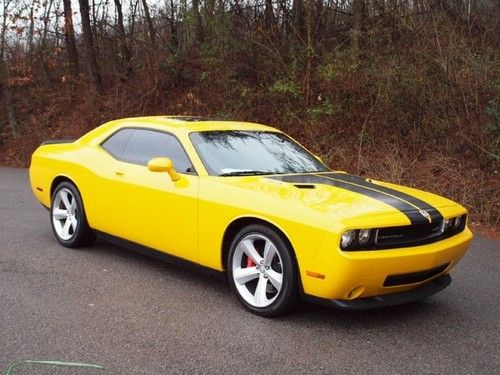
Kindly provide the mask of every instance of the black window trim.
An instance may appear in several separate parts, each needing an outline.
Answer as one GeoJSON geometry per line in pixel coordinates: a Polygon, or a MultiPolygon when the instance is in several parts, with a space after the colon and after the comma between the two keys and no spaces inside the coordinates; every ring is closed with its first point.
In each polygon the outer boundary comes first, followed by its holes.
{"type": "Polygon", "coordinates": [[[138,163],[123,159],[119,158],[106,149],[103,145],[106,141],[122,130],[130,129],[135,130],[146,130],[165,134],[170,135],[175,138],[180,145],[191,165],[193,170],[192,172],[183,172],[176,170],[177,173],[182,174],[193,175],[198,176],[198,173],[190,157],[183,144],[180,140],[174,133],[167,131],[153,128],[137,126],[124,126],[117,129],[109,135],[103,140],[99,143],[99,147],[114,159],[118,161],[130,164],[138,165],[147,167],[147,164],[138,163]]]}

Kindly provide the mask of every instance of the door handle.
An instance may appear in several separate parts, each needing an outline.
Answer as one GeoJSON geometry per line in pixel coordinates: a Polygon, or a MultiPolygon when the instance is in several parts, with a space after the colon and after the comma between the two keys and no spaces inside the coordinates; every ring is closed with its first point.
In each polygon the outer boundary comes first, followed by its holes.
{"type": "Polygon", "coordinates": [[[124,174],[124,172],[120,171],[115,171],[115,175],[119,176],[123,176],[124,174]]]}

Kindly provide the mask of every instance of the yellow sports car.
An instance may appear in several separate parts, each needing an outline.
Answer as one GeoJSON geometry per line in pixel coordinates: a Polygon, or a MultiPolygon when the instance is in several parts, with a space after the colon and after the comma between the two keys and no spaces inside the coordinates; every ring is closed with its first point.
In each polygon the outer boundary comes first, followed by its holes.
{"type": "Polygon", "coordinates": [[[75,141],[48,141],[33,153],[30,170],[31,187],[36,197],[50,212],[50,220],[55,237],[65,247],[76,247],[90,244],[96,235],[127,244],[138,250],[201,266],[225,273],[238,300],[251,312],[265,316],[277,315],[290,309],[301,298],[345,309],[360,309],[389,306],[421,300],[443,289],[451,282],[450,271],[464,254],[473,238],[468,226],[466,209],[453,201],[430,193],[332,170],[290,137],[274,128],[253,123],[209,120],[195,117],[158,116],[115,120],[98,127],[75,141]]]}

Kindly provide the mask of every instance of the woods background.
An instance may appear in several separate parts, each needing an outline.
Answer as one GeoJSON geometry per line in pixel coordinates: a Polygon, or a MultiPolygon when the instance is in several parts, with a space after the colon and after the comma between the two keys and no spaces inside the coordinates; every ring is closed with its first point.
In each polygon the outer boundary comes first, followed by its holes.
{"type": "Polygon", "coordinates": [[[44,140],[54,138],[75,138],[103,122],[120,117],[160,114],[184,114],[253,121],[271,124],[289,133],[322,157],[329,167],[430,190],[463,202],[471,211],[473,220],[498,226],[500,206],[497,169],[500,156],[500,71],[499,66],[500,4],[494,0],[111,0],[0,0],[0,164],[28,167],[32,151],[44,140]]]}

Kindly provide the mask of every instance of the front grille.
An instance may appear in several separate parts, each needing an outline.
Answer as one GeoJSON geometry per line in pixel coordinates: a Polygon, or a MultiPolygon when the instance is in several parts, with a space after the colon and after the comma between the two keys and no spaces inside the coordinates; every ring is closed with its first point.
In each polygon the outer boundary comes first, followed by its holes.
{"type": "Polygon", "coordinates": [[[354,230],[355,238],[352,246],[342,248],[343,251],[360,251],[381,250],[417,246],[437,242],[456,235],[465,230],[466,224],[466,213],[459,217],[451,218],[447,223],[443,220],[430,223],[392,227],[378,228],[371,229],[371,234],[367,242],[361,246],[357,241],[361,230],[354,230]]]}
{"type": "Polygon", "coordinates": [[[440,274],[447,269],[450,263],[445,264],[428,270],[405,274],[395,275],[389,275],[385,280],[383,285],[384,287],[405,285],[410,284],[421,282],[432,278],[440,274]]]}
{"type": "Polygon", "coordinates": [[[402,247],[408,247],[432,243],[455,235],[463,231],[466,225],[466,216],[465,214],[461,216],[461,222],[459,226],[450,229],[444,230],[443,220],[433,223],[404,226],[382,228],[376,229],[375,235],[371,243],[371,250],[382,249],[388,249],[402,247]]]}
{"type": "Polygon", "coordinates": [[[402,245],[409,246],[420,243],[424,243],[433,238],[440,236],[443,232],[443,226],[442,221],[435,223],[423,224],[408,226],[391,227],[378,229],[375,236],[375,245],[378,247],[390,247],[402,245]]]}

